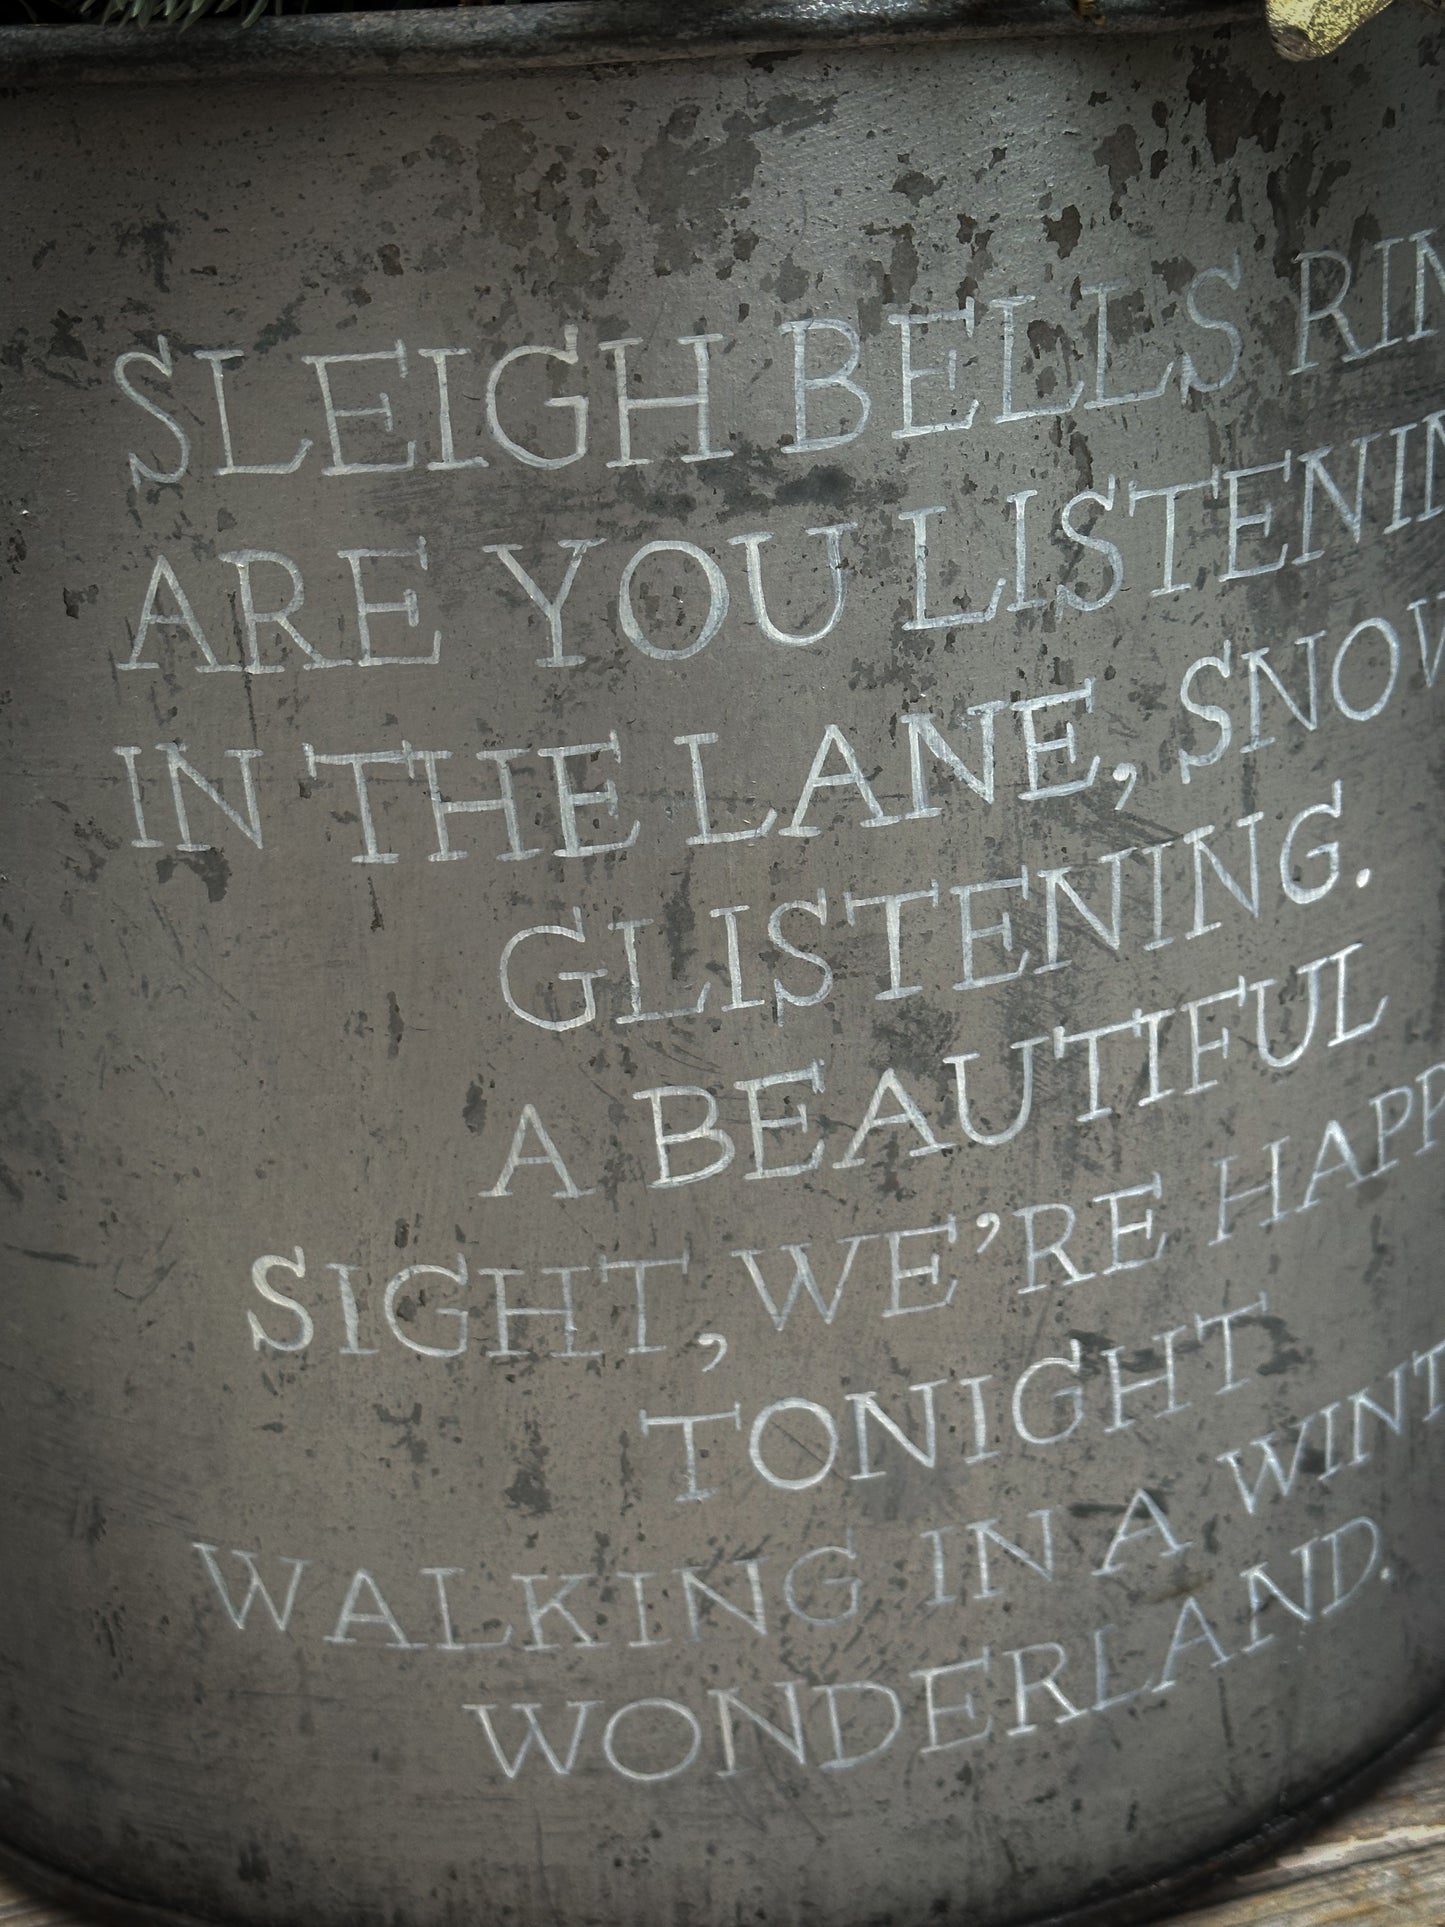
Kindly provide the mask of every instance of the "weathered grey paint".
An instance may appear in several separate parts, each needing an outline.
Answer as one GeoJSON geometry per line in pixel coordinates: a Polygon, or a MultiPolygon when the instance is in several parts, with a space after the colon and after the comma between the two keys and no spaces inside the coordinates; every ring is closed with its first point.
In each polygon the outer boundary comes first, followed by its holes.
{"type": "Polygon", "coordinates": [[[0,371],[14,505],[5,683],[7,1068],[0,1839],[115,1893],[199,1916],[279,1923],[1028,1921],[1133,1888],[1256,1834],[1386,1748],[1440,1693],[1442,996],[1441,339],[1438,39],[1398,8],[1336,62],[1287,70],[1256,29],[1132,40],[819,50],[457,79],[29,89],[7,106],[9,312],[0,371]],[[630,397],[708,397],[619,419],[618,359],[630,397]],[[553,1751],[517,1759],[531,1705],[553,1751]],[[555,641],[543,608],[577,564],[555,641]]]}

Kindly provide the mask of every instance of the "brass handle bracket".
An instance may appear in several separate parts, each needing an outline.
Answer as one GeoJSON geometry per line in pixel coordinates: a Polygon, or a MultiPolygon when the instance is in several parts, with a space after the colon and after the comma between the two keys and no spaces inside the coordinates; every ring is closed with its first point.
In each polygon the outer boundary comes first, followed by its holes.
{"type": "Polygon", "coordinates": [[[1389,0],[1267,0],[1267,20],[1276,50],[1285,58],[1293,60],[1315,59],[1335,52],[1359,27],[1389,4],[1389,0]]]}

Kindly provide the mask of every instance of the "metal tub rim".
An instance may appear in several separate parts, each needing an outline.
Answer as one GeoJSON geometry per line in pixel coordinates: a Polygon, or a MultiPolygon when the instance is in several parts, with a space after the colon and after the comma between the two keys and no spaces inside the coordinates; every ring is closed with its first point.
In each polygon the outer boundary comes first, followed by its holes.
{"type": "Polygon", "coordinates": [[[0,86],[63,80],[69,84],[336,77],[368,78],[618,65],[1021,38],[1107,38],[1166,32],[1206,33],[1237,24],[1264,24],[1259,0],[978,0],[727,0],[719,6],[676,5],[670,0],[518,0],[515,4],[272,17],[249,26],[213,20],[183,30],[66,23],[0,28],[0,86]]]}

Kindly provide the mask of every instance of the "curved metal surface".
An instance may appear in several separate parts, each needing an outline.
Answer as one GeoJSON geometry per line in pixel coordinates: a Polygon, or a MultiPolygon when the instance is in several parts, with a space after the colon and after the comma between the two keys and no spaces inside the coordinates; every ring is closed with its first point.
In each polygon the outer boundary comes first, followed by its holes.
{"type": "Polygon", "coordinates": [[[13,504],[3,740],[7,1080],[0,1486],[0,1837],[145,1908],[266,1927],[683,1926],[762,1915],[778,1927],[929,1918],[993,1927],[1140,1906],[1313,1804],[1438,1702],[1445,1665],[1440,1160],[1445,1159],[1442,786],[1445,267],[1432,225],[1442,131],[1439,42],[1392,12],[1347,63],[1280,69],[1261,30],[818,49],[440,78],[19,89],[5,114],[12,280],[0,375],[13,504]]]}
{"type": "MultiPolygon", "coordinates": [[[[1445,1720],[1444,1701],[1411,1726],[1376,1757],[1342,1775],[1334,1785],[1305,1804],[1283,1813],[1209,1859],[1183,1866],[1170,1875],[1090,1905],[1024,1923],[1020,1927],[1148,1927],[1148,1923],[1165,1921],[1175,1908],[1196,1905],[1216,1883],[1259,1865],[1363,1800],[1437,1736],[1445,1720]]],[[[0,1841],[0,1863],[19,1880],[57,1903],[83,1910],[108,1927],[218,1927],[218,1918],[176,1913],[149,1901],[139,1903],[17,1853],[0,1841]]]]}

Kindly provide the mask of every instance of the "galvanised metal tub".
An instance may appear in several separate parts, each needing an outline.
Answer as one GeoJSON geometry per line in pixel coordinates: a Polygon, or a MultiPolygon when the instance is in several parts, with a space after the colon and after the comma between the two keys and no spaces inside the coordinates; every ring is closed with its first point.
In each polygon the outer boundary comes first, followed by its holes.
{"type": "Polygon", "coordinates": [[[1251,9],[1112,6],[1021,6],[504,7],[103,38],[90,28],[8,30],[4,404],[11,503],[5,668],[7,1059],[0,1841],[30,1865],[157,1918],[313,1927],[966,1921],[973,1927],[1141,1913],[1315,1810],[1430,1717],[1442,1680],[1442,768],[1445,460],[1439,36],[1402,4],[1326,63],[1284,66],[1251,9]]]}

